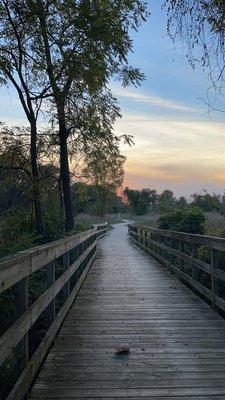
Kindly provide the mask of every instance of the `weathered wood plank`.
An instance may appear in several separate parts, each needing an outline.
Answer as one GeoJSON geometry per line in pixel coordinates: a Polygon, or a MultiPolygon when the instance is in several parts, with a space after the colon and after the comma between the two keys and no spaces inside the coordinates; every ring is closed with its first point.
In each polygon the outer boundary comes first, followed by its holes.
{"type": "Polygon", "coordinates": [[[125,389],[116,388],[100,389],[70,389],[62,388],[57,390],[53,387],[48,390],[38,390],[34,389],[30,399],[38,398],[41,399],[53,398],[58,399],[72,398],[76,399],[78,397],[84,398],[86,399],[90,397],[97,398],[95,397],[106,398],[111,397],[113,392],[113,398],[121,397],[126,399],[130,397],[137,399],[144,397],[152,397],[152,400],[156,398],[164,396],[164,398],[167,396],[176,396],[183,400],[183,396],[202,396],[203,399],[206,396],[222,395],[225,396],[225,387],[207,387],[185,388],[187,387],[179,388],[164,388],[160,389],[156,388],[132,389],[127,388],[125,389]]]}
{"type": "MultiPolygon", "coordinates": [[[[203,400],[203,396],[182,396],[183,397],[178,399],[181,400],[203,400]]],[[[216,395],[210,396],[205,396],[204,394],[204,400],[224,400],[224,396],[216,395]]],[[[92,399],[98,400],[102,400],[103,398],[104,397],[89,396],[85,398],[87,400],[94,400],[92,399]]],[[[85,397],[79,397],[75,396],[77,397],[63,397],[64,400],[69,400],[74,399],[78,400],[85,399],[83,398],[85,397]]],[[[178,400],[177,396],[173,397],[175,396],[166,395],[166,400],[178,400]]],[[[108,400],[124,400],[124,397],[107,397],[108,400]]],[[[141,396],[146,400],[155,400],[155,397],[143,396],[145,397],[141,396]]],[[[39,399],[44,400],[47,398],[45,397],[39,397],[39,395],[36,399],[36,397],[32,397],[32,400],[36,400],[39,399]]],[[[161,397],[160,395],[158,398],[157,396],[157,400],[165,400],[165,396],[161,397]]],[[[127,399],[134,399],[133,395],[128,397],[125,398],[127,399]]],[[[52,397],[47,397],[50,398],[52,397]]]]}

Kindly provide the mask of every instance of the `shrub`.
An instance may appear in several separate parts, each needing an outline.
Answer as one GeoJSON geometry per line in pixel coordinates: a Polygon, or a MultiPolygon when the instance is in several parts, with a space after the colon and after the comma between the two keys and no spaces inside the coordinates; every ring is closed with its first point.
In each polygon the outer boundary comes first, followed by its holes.
{"type": "Polygon", "coordinates": [[[157,222],[159,229],[172,230],[184,232],[196,234],[204,234],[204,227],[205,217],[204,212],[200,209],[196,207],[190,207],[192,208],[181,209],[177,209],[171,212],[165,214],[160,217],[157,222]]]}

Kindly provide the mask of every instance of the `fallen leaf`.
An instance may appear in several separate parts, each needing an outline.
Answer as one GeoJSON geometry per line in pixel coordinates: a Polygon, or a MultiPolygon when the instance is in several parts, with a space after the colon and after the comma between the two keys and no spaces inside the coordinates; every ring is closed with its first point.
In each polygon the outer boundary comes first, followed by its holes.
{"type": "Polygon", "coordinates": [[[130,350],[128,346],[120,346],[122,347],[118,346],[120,347],[116,347],[115,352],[117,354],[127,354],[131,351],[130,350]]]}

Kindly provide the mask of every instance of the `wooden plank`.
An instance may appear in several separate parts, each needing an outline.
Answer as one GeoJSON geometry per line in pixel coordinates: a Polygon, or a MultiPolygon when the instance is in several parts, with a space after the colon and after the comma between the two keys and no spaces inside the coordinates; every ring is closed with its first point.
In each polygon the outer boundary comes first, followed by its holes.
{"type": "MultiPolygon", "coordinates": [[[[116,381],[132,380],[135,378],[138,382],[142,382],[142,384],[147,381],[162,380],[160,381],[172,380],[177,379],[175,380],[181,382],[184,377],[184,371],[173,371],[175,370],[159,372],[153,374],[152,370],[134,371],[127,372],[127,369],[123,372],[105,372],[103,368],[102,368],[101,372],[97,371],[89,372],[88,374],[84,371],[73,370],[72,372],[68,372],[66,368],[62,371],[57,371],[56,369],[43,373],[42,372],[36,382],[43,382],[47,381],[52,382],[52,385],[54,385],[54,381],[59,382],[59,378],[62,386],[62,382],[67,382],[86,381],[90,382],[97,381],[116,381]]],[[[197,380],[206,379],[210,382],[213,379],[225,379],[225,371],[189,371],[185,371],[185,378],[187,381],[192,380],[197,380]]]]}
{"type": "MultiPolygon", "coordinates": [[[[179,398],[176,396],[174,397],[169,394],[166,395],[166,400],[203,400],[203,396],[183,396],[179,398]]],[[[211,396],[205,396],[204,394],[204,400],[224,400],[224,396],[217,395],[211,396]]],[[[77,397],[77,395],[74,396],[76,397],[63,397],[64,400],[69,400],[74,399],[79,400],[84,399],[84,397],[77,397]]],[[[124,397],[120,397],[116,396],[118,397],[107,397],[108,400],[124,400],[124,397]]],[[[100,397],[95,397],[90,396],[85,398],[90,400],[96,399],[101,400],[104,398],[100,397]]],[[[144,396],[141,397],[147,400],[155,400],[155,397],[144,396]]],[[[32,400],[42,399],[42,400],[46,399],[46,397],[41,397],[37,396],[39,397],[32,397],[32,400]]],[[[165,400],[165,396],[162,397],[160,396],[156,398],[158,399],[156,400],[165,400]]],[[[128,399],[133,399],[135,398],[131,394],[131,396],[125,398],[128,399]]],[[[51,398],[53,397],[48,396],[47,398],[51,398]]]]}
{"type": "MultiPolygon", "coordinates": [[[[166,400],[203,400],[202,397],[203,396],[184,396],[180,397],[167,395],[166,398],[166,400]]],[[[217,396],[214,395],[212,399],[212,396],[204,396],[204,400],[224,400],[224,397],[219,395],[220,396],[215,395],[217,396]]],[[[63,400],[69,400],[74,399],[79,400],[83,399],[83,397],[79,397],[75,396],[77,397],[63,397],[63,400]]],[[[124,397],[107,397],[108,400],[124,400],[124,397]]],[[[88,399],[91,400],[95,399],[96,400],[102,400],[102,397],[90,397],[89,395],[88,399]]],[[[141,397],[145,399],[146,400],[155,400],[155,398],[147,396],[141,397]]],[[[157,400],[165,400],[165,397],[166,396],[160,397],[162,396],[158,397],[157,396],[157,400]]],[[[32,397],[32,400],[40,399],[39,395],[38,397],[32,397]]],[[[134,399],[133,395],[132,397],[126,397],[126,399],[134,399]]],[[[45,397],[40,398],[43,400],[47,398],[45,397]]]]}
{"type": "Polygon", "coordinates": [[[127,378],[123,380],[105,380],[101,379],[97,380],[73,380],[75,379],[61,381],[61,380],[50,381],[51,387],[47,381],[36,382],[36,388],[35,390],[40,392],[48,390],[50,392],[64,389],[64,392],[76,391],[80,389],[84,391],[91,389],[94,390],[101,390],[108,389],[108,391],[116,389],[116,390],[123,389],[128,391],[131,389],[156,389],[161,390],[165,389],[169,392],[170,389],[188,388],[193,389],[202,388],[211,390],[219,387],[221,391],[219,394],[223,393],[225,388],[225,383],[224,376],[221,378],[215,378],[207,379],[207,377],[203,378],[181,379],[182,378],[176,379],[171,377],[171,379],[161,378],[153,376],[146,379],[138,379],[134,376],[131,378],[127,378]]]}
{"type": "Polygon", "coordinates": [[[137,399],[148,396],[153,398],[152,400],[162,396],[162,397],[171,396],[176,396],[183,400],[183,396],[202,396],[202,400],[206,396],[222,395],[225,396],[225,387],[202,387],[188,388],[184,387],[180,388],[164,388],[160,389],[156,388],[148,388],[128,389],[130,388],[122,389],[118,388],[98,389],[70,389],[62,388],[57,390],[53,387],[48,390],[38,390],[34,389],[30,399],[38,398],[41,399],[45,399],[49,398],[60,399],[70,398],[75,399],[78,397],[85,398],[87,399],[92,397],[95,398],[103,398],[103,399],[111,397],[113,392],[113,398],[121,397],[126,399],[130,397],[137,399]]]}

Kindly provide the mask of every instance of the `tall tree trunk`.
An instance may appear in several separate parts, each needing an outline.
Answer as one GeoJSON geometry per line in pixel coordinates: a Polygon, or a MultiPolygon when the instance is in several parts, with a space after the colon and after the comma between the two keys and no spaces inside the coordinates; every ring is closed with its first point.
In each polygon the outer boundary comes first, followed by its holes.
{"type": "Polygon", "coordinates": [[[32,184],[33,196],[33,200],[35,215],[35,226],[38,234],[44,237],[45,232],[44,229],[43,216],[41,199],[40,188],[39,173],[38,169],[37,156],[37,132],[36,121],[35,119],[30,121],[31,130],[30,151],[31,166],[32,172],[32,177],[33,181],[32,184]]]}
{"type": "Polygon", "coordinates": [[[59,104],[57,108],[58,108],[59,135],[60,145],[60,169],[64,202],[65,214],[65,225],[66,233],[74,229],[74,219],[72,201],[71,189],[70,182],[70,176],[68,156],[67,135],[66,123],[65,118],[64,104],[59,104]]]}
{"type": "Polygon", "coordinates": [[[61,220],[63,220],[65,216],[64,209],[63,193],[62,190],[62,182],[61,177],[60,175],[58,187],[59,193],[60,209],[60,214],[61,220]]]}
{"type": "MultiPolygon", "coordinates": [[[[39,1],[37,5],[41,8],[36,10],[39,19],[40,25],[40,30],[43,40],[47,67],[47,71],[54,96],[56,102],[58,118],[59,129],[60,159],[60,163],[62,186],[63,195],[64,199],[65,219],[65,227],[66,233],[74,229],[74,219],[73,212],[71,191],[70,182],[70,175],[68,158],[67,135],[65,112],[65,99],[70,87],[71,83],[62,92],[57,84],[57,79],[55,75],[52,60],[51,50],[49,42],[47,25],[46,18],[45,4],[43,1],[39,1]]],[[[34,10],[36,9],[36,5],[34,5],[34,10]]]]}

